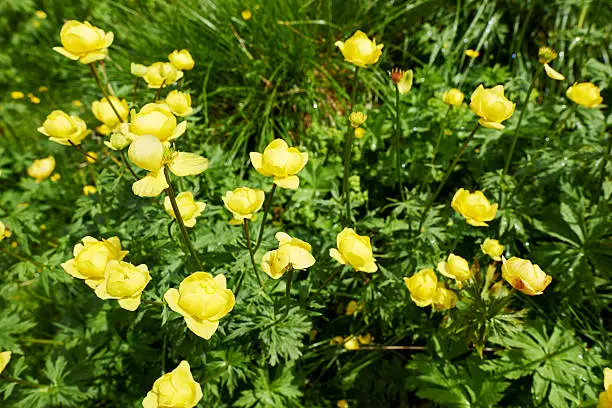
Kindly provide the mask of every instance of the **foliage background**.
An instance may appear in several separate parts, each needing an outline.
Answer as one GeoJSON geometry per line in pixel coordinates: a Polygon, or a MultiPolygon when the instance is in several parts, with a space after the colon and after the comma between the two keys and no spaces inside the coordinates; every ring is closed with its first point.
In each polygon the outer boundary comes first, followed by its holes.
{"type": "MultiPolygon", "coordinates": [[[[333,406],[343,397],[353,406],[562,407],[594,404],[602,386],[602,368],[611,361],[612,233],[609,110],[576,108],[563,94],[573,81],[592,81],[601,88],[605,103],[610,100],[610,3],[590,0],[462,1],[317,0],[215,1],[4,0],[0,4],[0,102],[0,215],[14,235],[3,247],[31,261],[24,263],[0,252],[0,349],[15,352],[7,374],[25,383],[0,382],[4,407],[136,407],[161,373],[186,358],[205,392],[200,407],[333,406]],[[230,226],[220,199],[222,192],[246,184],[269,191],[269,181],[249,168],[248,151],[261,150],[273,138],[282,137],[310,153],[299,191],[276,193],[272,221],[258,255],[275,246],[274,233],[281,230],[312,243],[317,264],[298,275],[292,303],[285,305],[283,284],[267,283],[267,297],[257,296],[257,282],[247,281],[235,308],[208,343],[186,331],[182,320],[166,308],[150,302],[133,314],[96,298],[90,290],[64,273],[58,265],[71,257],[72,246],[83,236],[120,236],[134,263],[147,263],[154,277],[144,296],[154,302],[194,270],[167,232],[169,220],[156,201],[133,196],[128,176],[116,173],[99,140],[88,139],[85,147],[105,157],[96,177],[101,196],[82,196],[82,186],[90,175],[79,153],[47,141],[35,130],[53,108],[81,115],[92,127],[96,122],[88,106],[100,96],[86,69],[53,52],[65,19],[85,19],[116,34],[105,69],[117,94],[131,99],[130,61],[148,64],[163,59],[175,48],[189,48],[197,67],[185,76],[197,110],[181,145],[209,157],[212,167],[200,177],[183,180],[181,190],[189,189],[209,205],[192,233],[208,272],[226,274],[231,282],[250,262],[239,229],[230,226]],[[554,278],[543,297],[516,295],[502,314],[490,314],[491,302],[476,311],[467,301],[445,317],[414,306],[401,279],[422,267],[431,267],[452,251],[487,267],[478,244],[488,237],[499,237],[509,254],[532,259],[554,278]],[[360,28],[386,45],[380,64],[362,74],[357,105],[368,112],[367,136],[354,147],[352,184],[358,232],[371,236],[381,270],[367,281],[348,271],[320,292],[316,291],[336,267],[327,253],[340,229],[341,155],[351,71],[332,44],[360,28]],[[417,224],[426,199],[476,120],[465,104],[447,117],[440,93],[454,85],[469,95],[478,84],[503,84],[519,112],[537,62],[537,48],[548,44],[560,52],[553,66],[569,78],[562,84],[541,76],[524,121],[510,177],[499,179],[518,114],[509,119],[505,132],[482,130],[476,137],[478,147],[468,150],[420,232],[417,224]],[[415,88],[402,100],[403,174],[410,195],[401,203],[393,183],[392,149],[393,89],[385,72],[395,66],[415,70],[415,88]],[[498,198],[501,183],[509,197],[489,229],[467,228],[447,204],[459,187],[483,189],[488,196],[498,198]],[[329,343],[333,337],[372,332],[377,346],[406,345],[412,348],[350,351],[329,343]],[[32,161],[51,154],[56,158],[61,181],[36,183],[25,174],[32,161]],[[14,89],[40,96],[40,105],[9,98],[14,89]],[[442,122],[446,132],[435,164],[430,157],[442,122]],[[365,303],[365,309],[349,317],[343,312],[350,299],[365,303]],[[472,346],[483,329],[488,333],[482,359],[472,346]],[[470,62],[462,54],[466,48],[479,49],[482,56],[470,62]],[[239,17],[244,8],[254,13],[248,22],[239,17]],[[44,10],[49,17],[39,20],[33,11],[44,10]]],[[[153,92],[140,89],[140,100],[152,99],[153,92]]]]}

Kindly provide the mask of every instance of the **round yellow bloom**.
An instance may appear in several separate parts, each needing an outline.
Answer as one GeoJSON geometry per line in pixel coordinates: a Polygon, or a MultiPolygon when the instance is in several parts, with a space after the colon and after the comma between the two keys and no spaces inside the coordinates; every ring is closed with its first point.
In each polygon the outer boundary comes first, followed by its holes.
{"type": "Polygon", "coordinates": [[[11,98],[14,99],[22,99],[26,96],[25,95],[23,92],[19,91],[14,91],[12,92],[11,93],[11,98]]]}
{"type": "Polygon", "coordinates": [[[433,307],[439,311],[452,309],[456,306],[457,296],[455,292],[446,288],[442,284],[438,284],[433,300],[433,307]]]}
{"type": "Polygon", "coordinates": [[[308,153],[302,153],[297,148],[289,147],[285,141],[281,139],[275,139],[265,148],[263,154],[256,152],[251,152],[250,155],[251,162],[256,171],[265,176],[274,176],[274,183],[280,187],[290,189],[297,189],[299,186],[299,179],[296,175],[306,164],[308,160],[308,153]]]}
{"type": "Polygon", "coordinates": [[[241,13],[241,17],[246,21],[250,20],[252,16],[252,15],[251,11],[247,10],[243,10],[241,13]]]}
{"type": "Polygon", "coordinates": [[[133,139],[137,136],[148,135],[153,135],[163,142],[174,140],[182,135],[185,131],[188,123],[185,121],[177,125],[177,120],[169,106],[164,103],[150,103],[143,106],[137,114],[132,109],[131,120],[129,126],[129,130],[133,139]]]}
{"type": "Polygon", "coordinates": [[[193,108],[191,106],[191,98],[190,94],[182,92],[177,90],[173,90],[166,96],[165,101],[167,105],[175,115],[183,117],[189,115],[193,112],[193,108]]]}
{"type": "Polygon", "coordinates": [[[471,97],[470,108],[474,113],[480,117],[479,122],[482,126],[500,130],[506,127],[500,123],[511,117],[515,109],[515,104],[508,100],[504,95],[504,89],[503,85],[498,85],[492,88],[485,89],[482,85],[480,85],[473,93],[471,97]]]}
{"type": "Polygon", "coordinates": [[[192,70],[195,64],[193,59],[191,55],[187,49],[183,49],[181,50],[175,50],[170,54],[168,56],[169,61],[179,70],[192,70]]]}
{"type": "MultiPolygon", "coordinates": [[[[197,217],[202,213],[206,206],[205,202],[195,202],[192,192],[181,192],[176,197],[176,201],[182,218],[186,227],[191,227],[195,226],[197,217]]],[[[170,198],[166,196],[164,203],[165,210],[171,217],[176,219],[176,216],[172,206],[170,198]]]]}
{"type": "Polygon", "coordinates": [[[471,58],[476,58],[481,54],[477,51],[472,49],[467,49],[469,50],[465,50],[464,53],[465,55],[471,58]]]}
{"type": "Polygon", "coordinates": [[[349,120],[353,128],[357,128],[364,124],[365,123],[367,119],[367,115],[362,112],[352,112],[349,116],[349,120]]]}
{"type": "Polygon", "coordinates": [[[366,132],[366,130],[360,127],[355,129],[354,130],[354,135],[356,139],[359,139],[363,138],[366,132]]]}
{"type": "Polygon", "coordinates": [[[360,348],[360,345],[358,339],[353,336],[349,336],[348,338],[344,339],[344,348],[348,350],[356,350],[360,348]]]}
{"type": "Polygon", "coordinates": [[[260,210],[264,202],[265,194],[263,190],[259,189],[253,189],[246,187],[241,187],[231,191],[227,191],[222,198],[226,208],[233,214],[235,220],[252,219],[254,213],[260,210]]]}
{"type": "Polygon", "coordinates": [[[52,182],[56,182],[60,180],[61,178],[61,174],[57,173],[54,173],[50,178],[50,179],[52,182]]]}
{"type": "Polygon", "coordinates": [[[344,57],[345,61],[349,62],[359,67],[368,68],[366,66],[376,64],[382,54],[383,44],[377,45],[375,39],[370,40],[366,34],[359,30],[358,29],[346,42],[338,41],[335,44],[340,50],[344,57]]]}
{"type": "Polygon", "coordinates": [[[438,285],[438,280],[433,269],[429,268],[430,269],[424,269],[419,271],[410,277],[404,277],[404,281],[410,293],[411,298],[418,307],[425,307],[430,305],[433,303],[437,293],[438,285]]]}
{"type": "Polygon", "coordinates": [[[136,138],[130,145],[128,152],[128,156],[134,164],[143,169],[153,172],[159,171],[163,167],[164,147],[161,141],[153,135],[145,135],[136,138]]]}
{"type": "Polygon", "coordinates": [[[578,104],[588,108],[592,108],[596,107],[602,103],[603,99],[600,94],[600,90],[597,86],[590,82],[584,82],[582,83],[575,83],[567,90],[566,95],[569,99],[578,104]]]}
{"type": "Polygon", "coordinates": [[[94,115],[98,120],[112,129],[120,123],[122,122],[126,122],[128,117],[129,111],[128,102],[124,99],[121,100],[113,95],[108,98],[105,97],[98,101],[93,101],[91,108],[94,115]],[[122,119],[121,122],[111,107],[111,102],[117,112],[122,119]]]}
{"type": "Polygon", "coordinates": [[[141,302],[141,296],[144,289],[151,279],[147,266],[143,264],[136,266],[130,263],[117,260],[109,260],[106,266],[103,280],[95,289],[96,295],[101,299],[116,299],[121,307],[126,310],[133,311],[137,309],[141,302]]]}
{"type": "Polygon", "coordinates": [[[89,132],[86,124],[81,118],[75,116],[71,116],[60,110],[55,110],[48,115],[42,126],[37,129],[37,131],[49,137],[49,140],[64,145],[68,145],[72,144],[79,145],[89,132]]]}
{"type": "Polygon", "coordinates": [[[275,237],[279,242],[279,249],[268,252],[263,256],[261,266],[263,271],[268,275],[274,279],[278,279],[283,275],[285,271],[291,268],[298,270],[307,269],[315,263],[315,259],[311,254],[311,245],[301,240],[294,238],[283,232],[278,232],[275,237]]]}
{"type": "Polygon", "coordinates": [[[484,253],[489,256],[496,261],[501,261],[501,256],[504,250],[504,246],[500,244],[498,240],[494,239],[487,238],[480,247],[483,252],[484,253]]]}
{"type": "Polygon", "coordinates": [[[95,186],[91,185],[85,185],[83,188],[83,194],[86,196],[92,195],[97,193],[97,190],[95,186]]]}
{"type": "MultiPolygon", "coordinates": [[[[604,391],[599,394],[598,403],[597,408],[612,408],[612,369],[606,367],[604,370],[604,391]]],[[[0,368],[0,372],[2,371],[0,368]]]]}
{"type": "Polygon", "coordinates": [[[147,82],[149,88],[157,88],[169,86],[183,77],[183,72],[178,70],[173,64],[165,62],[156,62],[147,68],[147,72],[141,77],[147,82]]]}
{"type": "Polygon", "coordinates": [[[349,405],[347,400],[343,399],[338,401],[337,402],[337,408],[349,408],[349,405]]]}
{"type": "Polygon", "coordinates": [[[530,296],[538,295],[542,294],[545,289],[552,281],[552,277],[543,272],[537,264],[532,264],[529,260],[513,257],[507,260],[502,256],[502,277],[514,288],[530,296]]]}
{"type": "Polygon", "coordinates": [[[31,94],[28,94],[28,97],[31,103],[35,104],[39,104],[41,102],[40,98],[31,94]]]}
{"type": "Polygon", "coordinates": [[[53,156],[48,156],[47,158],[39,159],[35,160],[32,164],[27,170],[27,174],[38,182],[40,182],[49,177],[53,173],[56,164],[55,160],[53,156]]]}
{"type": "Polygon", "coordinates": [[[491,205],[488,200],[482,192],[483,191],[476,191],[472,193],[465,189],[461,188],[455,194],[452,200],[451,205],[453,209],[465,217],[467,223],[473,226],[489,226],[485,221],[490,221],[494,219],[498,208],[498,204],[491,205]]]}
{"type": "Polygon", "coordinates": [[[105,33],[103,30],[92,25],[86,21],[82,23],[74,20],[69,20],[63,26],[60,33],[60,37],[63,47],[54,47],[53,50],[73,60],[78,60],[85,65],[99,60],[103,60],[108,54],[108,47],[112,44],[114,37],[112,32],[105,33]]]}
{"type": "Polygon", "coordinates": [[[142,77],[147,74],[148,67],[144,65],[140,64],[132,63],[130,65],[130,70],[131,74],[136,76],[138,77],[142,77]]]}
{"type": "Polygon", "coordinates": [[[120,261],[127,255],[128,251],[121,250],[121,244],[118,237],[113,237],[99,241],[91,236],[87,236],[82,239],[82,243],[76,244],[73,250],[74,258],[67,261],[61,264],[62,268],[69,274],[78,279],[84,279],[86,284],[93,289],[100,285],[104,280],[106,265],[112,260],[120,261]]]}
{"type": "Polygon", "coordinates": [[[41,10],[37,10],[36,12],[35,10],[35,14],[37,18],[42,20],[47,18],[47,13],[45,11],[41,10]]]}
{"type": "Polygon", "coordinates": [[[210,274],[205,272],[195,272],[181,282],[178,290],[171,287],[165,294],[164,298],[172,310],[182,315],[189,329],[198,336],[207,340],[211,338],[219,326],[219,320],[233,309],[235,301],[232,291],[226,288],[226,279],[223,273],[214,277],[210,274]]]}
{"type": "Polygon", "coordinates": [[[443,93],[442,99],[444,103],[448,105],[459,106],[463,103],[464,97],[464,95],[459,89],[453,88],[443,93]]]}
{"type": "Polygon", "coordinates": [[[442,261],[443,262],[438,263],[437,268],[440,273],[445,276],[460,282],[464,281],[470,278],[472,274],[467,260],[459,256],[450,253],[446,262],[442,261]]]}
{"type": "Polygon", "coordinates": [[[190,367],[187,361],[182,361],[177,368],[170,372],[163,375],[153,383],[152,390],[148,392],[142,403],[143,408],[192,408],[196,406],[203,396],[201,386],[194,380],[190,370],[190,367]]]}
{"type": "Polygon", "coordinates": [[[337,248],[331,248],[328,253],[332,258],[344,265],[349,265],[353,268],[358,271],[371,273],[376,272],[378,268],[375,262],[369,237],[359,235],[351,228],[344,228],[337,236],[337,248]]]}
{"type": "Polygon", "coordinates": [[[0,373],[2,373],[8,364],[11,358],[12,353],[10,351],[0,352],[0,373]]]}
{"type": "Polygon", "coordinates": [[[95,163],[98,157],[97,153],[96,153],[92,151],[88,151],[87,154],[86,161],[91,164],[95,163]]]}
{"type": "Polygon", "coordinates": [[[348,303],[345,310],[345,315],[352,315],[356,312],[363,310],[364,306],[365,305],[361,304],[354,300],[352,300],[348,302],[348,303]]]}

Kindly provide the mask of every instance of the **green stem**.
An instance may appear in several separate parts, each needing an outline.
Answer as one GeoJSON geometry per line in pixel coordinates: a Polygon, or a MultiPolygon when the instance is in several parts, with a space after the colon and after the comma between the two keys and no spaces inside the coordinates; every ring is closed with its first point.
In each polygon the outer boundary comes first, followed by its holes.
{"type": "Polygon", "coordinates": [[[435,158],[436,158],[441,140],[444,133],[445,126],[446,120],[451,110],[453,105],[449,105],[445,115],[442,120],[439,133],[434,150],[431,161],[431,163],[432,167],[435,163],[435,158]]]}
{"type": "MultiPolygon", "coordinates": [[[[346,210],[345,219],[345,226],[350,226],[352,222],[350,200],[349,178],[352,143],[354,131],[350,123],[347,123],[347,129],[345,137],[345,143],[343,159],[344,163],[344,171],[342,188],[346,210]]],[[[355,67],[355,70],[353,82],[353,88],[351,98],[351,105],[347,117],[348,117],[355,106],[356,91],[358,86],[358,79],[359,67],[355,67]]]]}
{"type": "Polygon", "coordinates": [[[94,63],[90,63],[89,66],[93,77],[97,85],[101,91],[108,102],[111,108],[119,120],[120,123],[124,123],[124,119],[120,115],[111,100],[106,88],[102,84],[100,77],[94,63]]]}
{"type": "Polygon", "coordinates": [[[422,215],[419,224],[418,230],[420,231],[423,223],[428,212],[431,207],[442,190],[449,178],[457,163],[466,149],[469,143],[473,138],[480,126],[478,122],[477,124],[469,136],[464,142],[462,146],[455,157],[453,161],[448,168],[438,188],[427,203],[425,210],[422,215]]]}
{"type": "Polygon", "coordinates": [[[286,291],[285,293],[287,304],[291,295],[291,287],[293,275],[293,267],[290,266],[288,271],[287,276],[286,291]]]}
{"type": "Polygon", "coordinates": [[[160,86],[156,92],[154,101],[157,102],[159,99],[160,94],[163,87],[165,83],[165,80],[163,80],[160,86]]]}
{"type": "Polygon", "coordinates": [[[238,279],[238,282],[235,289],[233,291],[235,297],[237,300],[238,296],[239,292],[240,292],[243,281],[245,274],[244,270],[241,267],[240,275],[238,279]]]}
{"type": "Polygon", "coordinates": [[[402,201],[405,201],[405,195],[402,182],[401,171],[401,151],[400,147],[401,143],[401,134],[400,111],[400,95],[399,88],[397,84],[395,84],[395,91],[396,99],[395,97],[396,107],[396,122],[395,126],[396,140],[396,181],[398,185],[400,192],[400,197],[402,201]]]}
{"type": "Polygon", "coordinates": [[[5,249],[0,247],[0,252],[2,252],[23,262],[27,262],[32,264],[40,268],[47,268],[47,266],[43,264],[29,259],[17,254],[15,254],[5,249]]]}
{"type": "Polygon", "coordinates": [[[69,140],[70,145],[74,147],[75,147],[76,150],[87,158],[92,160],[95,162],[96,160],[97,159],[87,153],[82,147],[81,145],[74,144],[73,142],[69,140]]]}
{"type": "Polygon", "coordinates": [[[139,179],[129,163],[129,162],[125,156],[125,154],[123,150],[119,150],[120,154],[120,156],[124,164],[130,172],[135,179],[136,180],[138,180],[139,179]]]}
{"type": "Polygon", "coordinates": [[[276,190],[277,185],[273,184],[266,203],[264,207],[263,218],[260,227],[257,240],[253,252],[255,253],[259,247],[261,243],[266,223],[266,221],[273,197],[276,190]]]}
{"type": "Polygon", "coordinates": [[[167,167],[164,167],[164,173],[166,181],[168,185],[166,189],[166,193],[167,193],[171,203],[175,217],[178,223],[184,242],[188,248],[189,251],[198,268],[198,271],[202,271],[204,270],[190,239],[180,212],[176,199],[175,193],[172,185],[167,167]]]}
{"type": "Polygon", "coordinates": [[[47,388],[47,386],[20,379],[15,378],[6,376],[1,378],[3,379],[3,380],[17,384],[26,386],[34,388],[47,388]]]}
{"type": "Polygon", "coordinates": [[[134,84],[133,92],[133,96],[132,105],[134,106],[136,104],[137,92],[140,80],[140,77],[137,77],[134,84]]]}
{"type": "Polygon", "coordinates": [[[248,224],[248,220],[244,218],[243,223],[243,231],[247,242],[247,246],[250,258],[254,273],[259,281],[260,286],[263,292],[264,286],[263,281],[257,269],[254,257],[254,252],[251,243],[250,234],[248,224]]]}

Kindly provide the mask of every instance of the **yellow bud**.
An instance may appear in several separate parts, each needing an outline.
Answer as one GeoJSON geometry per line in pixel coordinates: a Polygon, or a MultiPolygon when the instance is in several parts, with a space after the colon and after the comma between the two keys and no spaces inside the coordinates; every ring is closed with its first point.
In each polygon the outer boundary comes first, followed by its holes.
{"type": "Polygon", "coordinates": [[[263,256],[261,266],[264,272],[274,279],[280,278],[289,267],[298,270],[307,269],[315,263],[315,259],[311,254],[311,245],[297,238],[293,238],[284,232],[278,232],[275,236],[279,243],[279,249],[270,251],[263,256]]]}
{"type": "Polygon", "coordinates": [[[246,187],[241,187],[231,191],[227,191],[222,198],[226,208],[232,213],[236,220],[252,219],[254,213],[260,210],[263,204],[265,197],[264,191],[259,189],[253,189],[246,187]]]}
{"type": "Polygon", "coordinates": [[[356,312],[363,310],[364,306],[365,305],[361,304],[354,300],[351,300],[347,305],[345,311],[345,315],[352,315],[356,312]]]}
{"type": "Polygon", "coordinates": [[[194,380],[190,370],[190,367],[187,361],[182,361],[177,368],[170,372],[163,375],[153,383],[152,390],[148,392],[142,403],[144,408],[192,408],[196,406],[203,396],[201,386],[194,380]]]}
{"type": "Polygon", "coordinates": [[[504,129],[505,126],[500,123],[511,117],[515,109],[515,104],[508,100],[504,95],[504,89],[503,85],[498,85],[492,88],[485,89],[482,85],[480,85],[473,93],[471,97],[470,108],[474,113],[480,117],[479,122],[482,126],[499,130],[504,129]]]}
{"type": "Polygon", "coordinates": [[[61,42],[63,47],[53,47],[55,51],[73,60],[78,60],[83,64],[89,64],[96,61],[104,59],[108,53],[108,47],[112,44],[114,37],[113,32],[105,32],[86,21],[82,23],[74,20],[69,20],[63,26],[60,33],[61,42]]]}
{"type": "Polygon", "coordinates": [[[556,59],[558,55],[551,47],[544,46],[539,48],[538,54],[538,58],[540,63],[545,64],[549,63],[555,59],[556,59]]]}
{"type": "Polygon", "coordinates": [[[575,83],[567,90],[566,94],[569,99],[578,104],[588,108],[592,108],[596,107],[602,103],[603,99],[600,94],[600,90],[597,86],[590,82],[584,82],[582,83],[575,83]]]}
{"type": "Polygon", "coordinates": [[[0,353],[0,374],[2,373],[8,364],[11,358],[12,353],[9,351],[5,351],[0,353]]]}
{"type": "Polygon", "coordinates": [[[128,146],[132,141],[129,130],[129,125],[126,123],[118,124],[111,136],[109,141],[105,141],[104,144],[110,148],[114,150],[121,150],[128,146]]]}
{"type": "Polygon", "coordinates": [[[349,336],[348,338],[344,340],[344,348],[348,350],[356,350],[360,348],[360,345],[358,339],[353,336],[349,336]]]}
{"type": "Polygon", "coordinates": [[[97,153],[93,152],[94,151],[89,151],[88,153],[87,151],[87,156],[86,158],[87,162],[91,164],[95,163],[98,156],[97,153]]]}
{"type": "Polygon", "coordinates": [[[83,104],[81,101],[77,100],[73,100],[72,103],[72,105],[78,108],[80,108],[84,105],[83,104]]]}
{"type": "Polygon", "coordinates": [[[537,264],[532,264],[529,260],[513,257],[508,260],[502,257],[502,277],[514,288],[530,296],[541,295],[552,280],[552,277],[543,272],[537,264]]]}
{"type": "Polygon", "coordinates": [[[41,10],[37,10],[36,12],[35,10],[35,14],[37,18],[42,20],[47,18],[47,13],[45,11],[41,10]]]}
{"type": "Polygon", "coordinates": [[[48,115],[42,126],[36,129],[41,133],[49,137],[49,140],[64,145],[69,145],[73,144],[78,145],[86,136],[88,132],[87,126],[83,120],[75,116],[71,116],[60,110],[55,110],[48,115]]]}
{"type": "Polygon", "coordinates": [[[290,189],[297,189],[299,186],[299,179],[296,175],[306,164],[308,160],[308,153],[302,153],[297,148],[289,147],[285,141],[281,139],[275,139],[265,148],[263,153],[253,152],[250,153],[251,162],[256,171],[265,176],[274,176],[274,183],[280,187],[290,189]]]}
{"type": "Polygon", "coordinates": [[[221,274],[214,277],[210,274],[205,272],[195,272],[183,280],[178,289],[171,288],[165,293],[164,297],[170,308],[184,317],[188,328],[198,336],[208,340],[218,328],[219,320],[233,309],[235,301],[232,291],[226,288],[226,281],[225,276],[221,274]]]}
{"type": "Polygon", "coordinates": [[[444,103],[448,105],[459,106],[461,105],[464,99],[464,95],[459,89],[453,88],[443,93],[442,99],[444,103]]]}
{"type": "Polygon", "coordinates": [[[56,163],[53,156],[49,156],[49,157],[41,159],[35,160],[32,164],[27,170],[28,175],[33,178],[38,182],[41,182],[52,174],[55,168],[56,163]]]}
{"type": "Polygon", "coordinates": [[[382,53],[383,44],[377,45],[375,40],[370,40],[366,34],[359,30],[358,29],[350,38],[344,42],[338,40],[335,44],[340,50],[346,61],[356,66],[365,68],[369,65],[377,63],[382,53]]]}
{"type": "Polygon", "coordinates": [[[193,59],[191,55],[188,50],[184,49],[182,50],[175,50],[170,54],[168,56],[169,61],[179,70],[192,70],[195,64],[193,59]]]}
{"type": "Polygon", "coordinates": [[[133,110],[131,121],[129,125],[129,132],[133,134],[132,139],[136,136],[149,135],[153,135],[163,142],[174,140],[183,134],[186,130],[187,122],[183,122],[177,125],[177,121],[170,107],[164,103],[150,103],[143,106],[137,114],[133,110]]]}
{"type": "Polygon", "coordinates": [[[19,91],[14,91],[12,92],[11,93],[11,98],[14,99],[22,99],[26,96],[25,95],[23,92],[19,91]]]}
{"type": "Polygon", "coordinates": [[[349,406],[348,401],[343,399],[344,400],[339,400],[337,403],[337,408],[349,408],[349,406]]]}
{"type": "Polygon", "coordinates": [[[241,13],[241,17],[246,21],[250,20],[252,16],[252,15],[251,11],[247,10],[243,10],[241,13]]]}
{"type": "Polygon", "coordinates": [[[44,93],[44,92],[48,92],[49,88],[46,86],[40,86],[38,89],[39,92],[44,93]]]}
{"type": "Polygon", "coordinates": [[[469,50],[465,50],[464,53],[465,55],[471,58],[476,58],[481,54],[477,51],[472,49],[467,49],[469,50]]]}
{"type": "Polygon", "coordinates": [[[130,70],[131,74],[138,77],[142,77],[147,73],[148,67],[144,65],[135,63],[131,63],[130,66],[130,70]]]}
{"type": "Polygon", "coordinates": [[[501,256],[504,250],[504,246],[500,244],[498,240],[494,239],[487,238],[480,247],[481,247],[482,252],[489,256],[496,261],[501,261],[501,256]]]}
{"type": "Polygon", "coordinates": [[[465,217],[467,223],[473,226],[489,226],[485,221],[490,221],[494,219],[498,208],[498,204],[491,205],[488,200],[482,192],[483,191],[476,191],[472,193],[462,188],[456,192],[451,203],[451,207],[465,217]]]}
{"type": "Polygon", "coordinates": [[[97,193],[97,190],[95,186],[91,185],[85,185],[83,188],[83,194],[86,196],[92,195],[97,193]]]}
{"type": "Polygon", "coordinates": [[[60,180],[61,178],[61,174],[57,173],[54,173],[50,178],[50,179],[52,182],[56,182],[60,180]]]}
{"type": "Polygon", "coordinates": [[[344,228],[337,236],[337,248],[331,248],[328,253],[332,258],[344,265],[349,265],[357,271],[372,273],[378,270],[373,254],[369,237],[359,235],[351,228],[344,228]]]}
{"type": "Polygon", "coordinates": [[[30,94],[31,95],[28,95],[30,102],[34,104],[39,104],[41,101],[39,97],[35,96],[30,94]]]}
{"type": "Polygon", "coordinates": [[[352,112],[349,116],[349,120],[351,124],[352,127],[356,128],[360,127],[363,123],[365,123],[367,119],[367,115],[362,112],[352,112]]]}
{"type": "Polygon", "coordinates": [[[424,269],[419,271],[410,277],[404,277],[404,281],[410,293],[411,298],[418,307],[425,307],[431,305],[434,301],[437,292],[438,284],[438,280],[433,269],[424,269]]]}
{"type": "Polygon", "coordinates": [[[440,273],[445,276],[460,282],[464,281],[470,278],[472,275],[468,262],[463,258],[450,253],[446,262],[442,262],[438,263],[437,268],[440,273]]]}
{"type": "Polygon", "coordinates": [[[457,296],[454,291],[445,288],[442,284],[438,284],[433,300],[433,305],[436,310],[440,311],[444,310],[448,310],[455,307],[457,300],[457,296]]]}
{"type": "Polygon", "coordinates": [[[127,121],[129,111],[128,102],[124,99],[121,100],[114,96],[102,98],[100,101],[94,101],[91,108],[94,115],[98,120],[112,129],[120,123],[127,121]],[[112,108],[113,106],[122,119],[121,122],[112,108]]]}
{"type": "Polygon", "coordinates": [[[128,155],[131,161],[140,168],[153,172],[159,171],[163,165],[164,149],[162,142],[154,136],[150,135],[145,135],[137,138],[132,142],[128,150],[128,155]]]}
{"type": "MultiPolygon", "coordinates": [[[[185,226],[187,227],[191,227],[195,226],[197,217],[201,215],[206,206],[206,204],[202,202],[195,202],[192,192],[182,192],[177,195],[176,198],[177,205],[185,226]]],[[[165,210],[172,218],[176,218],[174,210],[173,210],[170,198],[166,196],[164,203],[165,210]]]]}
{"type": "Polygon", "coordinates": [[[141,77],[147,82],[149,88],[157,88],[169,86],[183,77],[183,72],[177,69],[173,64],[164,62],[156,62],[147,68],[147,72],[141,77]]]}
{"type": "Polygon", "coordinates": [[[354,129],[354,134],[355,138],[359,139],[363,138],[366,132],[364,128],[359,127],[359,128],[354,129]]]}
{"type": "Polygon", "coordinates": [[[175,90],[173,90],[165,97],[165,102],[170,108],[175,115],[183,117],[189,115],[193,112],[193,108],[191,106],[191,98],[190,94],[175,90]]]}

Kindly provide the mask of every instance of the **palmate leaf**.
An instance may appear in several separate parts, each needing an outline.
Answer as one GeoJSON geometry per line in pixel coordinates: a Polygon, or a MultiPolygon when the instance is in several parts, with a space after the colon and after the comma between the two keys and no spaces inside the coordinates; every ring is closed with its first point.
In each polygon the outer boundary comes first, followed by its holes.
{"type": "Polygon", "coordinates": [[[258,368],[254,374],[253,389],[243,391],[240,398],[235,402],[235,406],[249,408],[278,407],[300,407],[297,398],[303,395],[295,382],[292,365],[287,365],[272,372],[262,368],[258,368]]]}

